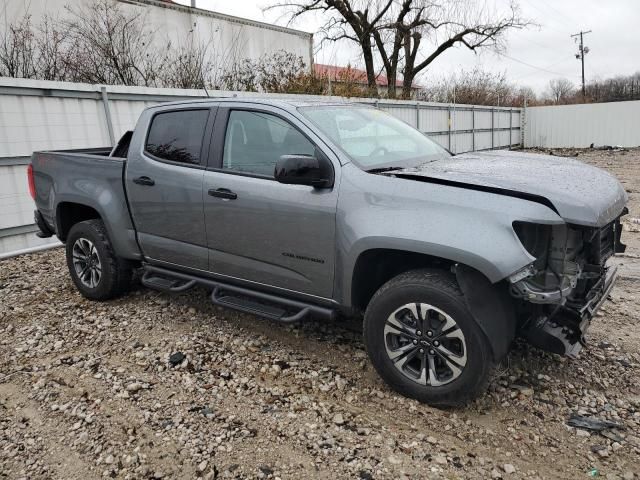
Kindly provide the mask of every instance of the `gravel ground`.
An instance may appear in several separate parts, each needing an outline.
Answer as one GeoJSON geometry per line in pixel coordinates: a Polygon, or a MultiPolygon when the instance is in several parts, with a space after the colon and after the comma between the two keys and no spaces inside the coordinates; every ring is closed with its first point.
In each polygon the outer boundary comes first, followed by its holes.
{"type": "MultiPolygon", "coordinates": [[[[622,279],[594,323],[589,345],[576,361],[558,357],[518,343],[491,383],[488,393],[463,410],[437,410],[392,393],[377,377],[366,357],[357,323],[311,323],[288,327],[211,306],[203,289],[174,297],[138,287],[128,297],[105,303],[85,301],[71,285],[61,248],[0,262],[0,478],[284,478],[578,478],[590,476],[630,479],[640,477],[640,335],[637,299],[640,276],[640,224],[626,222],[628,253],[615,260],[622,265],[622,279]],[[570,427],[565,423],[572,412],[617,422],[622,427],[604,435],[570,427]]],[[[640,150],[625,152],[565,152],[617,174],[631,195],[629,218],[640,217],[640,150]]]]}

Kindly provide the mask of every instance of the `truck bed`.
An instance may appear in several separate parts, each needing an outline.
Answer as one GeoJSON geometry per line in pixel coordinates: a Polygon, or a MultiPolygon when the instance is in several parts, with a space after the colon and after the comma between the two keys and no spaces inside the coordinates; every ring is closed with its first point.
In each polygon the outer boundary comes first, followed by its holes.
{"type": "Polygon", "coordinates": [[[109,218],[108,229],[116,229],[121,234],[112,236],[115,244],[122,240],[126,243],[135,242],[135,234],[128,209],[123,180],[126,158],[109,156],[111,147],[57,151],[44,151],[32,153],[32,164],[36,195],[35,201],[37,208],[48,227],[57,234],[65,218],[56,218],[60,205],[66,203],[88,205],[103,218],[109,218]],[[122,231],[126,233],[123,239],[122,231]]]}
{"type": "MultiPolygon", "coordinates": [[[[34,152],[34,156],[36,154],[48,153],[46,154],[60,154],[81,155],[94,156],[109,157],[112,151],[112,147],[96,147],[92,148],[88,148],[63,150],[48,150],[44,151],[34,152]]],[[[119,158],[118,156],[113,158],[119,158]]]]}

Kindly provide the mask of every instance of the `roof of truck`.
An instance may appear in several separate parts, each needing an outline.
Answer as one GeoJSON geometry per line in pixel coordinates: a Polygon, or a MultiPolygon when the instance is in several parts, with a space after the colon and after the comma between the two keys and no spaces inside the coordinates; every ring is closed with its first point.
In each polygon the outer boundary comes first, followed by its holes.
{"type": "Polygon", "coordinates": [[[320,99],[301,98],[284,98],[241,96],[243,97],[220,97],[200,98],[192,100],[182,100],[158,104],[148,108],[155,108],[176,105],[185,105],[207,103],[256,103],[277,106],[287,109],[295,109],[300,107],[315,106],[323,105],[324,106],[367,105],[363,103],[332,98],[320,99]]]}

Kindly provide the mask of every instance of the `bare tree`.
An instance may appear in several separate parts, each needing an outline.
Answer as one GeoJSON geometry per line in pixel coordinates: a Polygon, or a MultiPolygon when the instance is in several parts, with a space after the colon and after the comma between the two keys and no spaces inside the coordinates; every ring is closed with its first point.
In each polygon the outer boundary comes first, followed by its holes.
{"type": "Polygon", "coordinates": [[[332,41],[349,40],[358,44],[362,52],[367,75],[367,81],[370,92],[377,92],[376,75],[374,61],[375,53],[374,32],[383,26],[383,19],[393,4],[393,0],[285,0],[268,8],[285,8],[289,13],[292,20],[309,12],[323,12],[328,18],[321,28],[323,36],[322,41],[332,41]]]}
{"type": "Polygon", "coordinates": [[[618,76],[606,79],[597,79],[586,84],[586,100],[592,102],[609,102],[631,100],[640,100],[640,71],[634,74],[626,76],[618,76]]]}
{"type": "Polygon", "coordinates": [[[525,86],[519,86],[517,90],[515,97],[514,102],[511,106],[524,106],[525,102],[529,105],[539,105],[539,100],[535,92],[531,87],[525,86]]]}
{"type": "Polygon", "coordinates": [[[269,55],[263,55],[256,65],[259,81],[259,86],[261,91],[277,93],[283,93],[291,90],[291,85],[294,84],[298,76],[306,70],[306,65],[301,57],[287,51],[281,50],[269,55]]]}
{"type": "Polygon", "coordinates": [[[370,89],[375,86],[374,44],[389,81],[388,97],[396,97],[396,81],[401,73],[403,77],[403,96],[409,97],[416,75],[423,71],[438,57],[452,47],[461,46],[474,51],[485,48],[497,50],[503,46],[504,33],[511,29],[527,27],[530,23],[520,16],[518,5],[512,0],[506,12],[500,12],[489,7],[486,0],[285,0],[270,8],[286,8],[292,20],[308,12],[319,11],[328,14],[322,29],[325,40],[336,41],[346,39],[357,42],[362,51],[370,89]]]}
{"type": "Polygon", "coordinates": [[[526,97],[529,102],[535,101],[535,93],[529,87],[518,87],[507,80],[506,73],[496,73],[483,70],[478,68],[468,71],[463,71],[450,75],[428,85],[422,90],[420,97],[425,100],[434,102],[485,105],[522,106],[526,97]]]}
{"type": "Polygon", "coordinates": [[[31,22],[31,16],[27,13],[22,17],[18,23],[10,24],[0,40],[0,76],[27,78],[35,78],[37,74],[35,66],[36,48],[35,36],[31,22]]]}
{"type": "Polygon", "coordinates": [[[258,91],[258,77],[254,61],[250,59],[245,59],[239,62],[235,62],[221,74],[219,81],[219,87],[223,89],[237,91],[250,91],[254,92],[258,91]]]}
{"type": "Polygon", "coordinates": [[[222,85],[224,89],[274,93],[323,93],[324,88],[320,79],[307,72],[307,68],[302,58],[290,52],[281,50],[262,56],[258,60],[246,59],[234,64],[222,75],[222,85]]]}
{"type": "Polygon", "coordinates": [[[575,86],[572,82],[565,78],[556,78],[549,82],[548,90],[548,95],[551,99],[553,103],[557,104],[566,103],[575,93],[575,86]]]}
{"type": "Polygon", "coordinates": [[[182,46],[175,50],[171,49],[165,66],[161,75],[161,82],[164,86],[173,88],[196,89],[206,88],[211,85],[211,80],[210,76],[214,66],[210,58],[208,45],[200,44],[182,46]]]}
{"type": "Polygon", "coordinates": [[[154,43],[154,32],[148,29],[141,14],[125,12],[119,3],[108,0],[99,0],[75,8],[69,8],[70,18],[65,21],[65,26],[69,33],[71,44],[68,57],[69,69],[73,80],[94,83],[152,86],[157,86],[160,72],[166,61],[165,49],[154,43]]]}
{"type": "Polygon", "coordinates": [[[36,32],[35,41],[37,53],[36,66],[37,78],[45,80],[56,80],[63,81],[68,78],[68,71],[67,50],[69,37],[67,32],[63,29],[55,26],[60,24],[60,20],[45,15],[36,32]]]}

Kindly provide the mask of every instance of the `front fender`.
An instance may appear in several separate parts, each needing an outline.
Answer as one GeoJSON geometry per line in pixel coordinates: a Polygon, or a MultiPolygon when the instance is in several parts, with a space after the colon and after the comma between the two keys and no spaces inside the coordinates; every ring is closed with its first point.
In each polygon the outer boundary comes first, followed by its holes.
{"type": "Polygon", "coordinates": [[[512,227],[514,220],[547,224],[564,224],[563,219],[548,206],[529,200],[461,188],[370,174],[345,166],[337,217],[339,237],[337,243],[337,271],[342,274],[336,277],[336,295],[342,303],[351,306],[352,281],[354,269],[360,255],[371,249],[387,249],[427,255],[471,267],[481,273],[492,283],[502,280],[535,260],[523,247],[512,227]]]}

